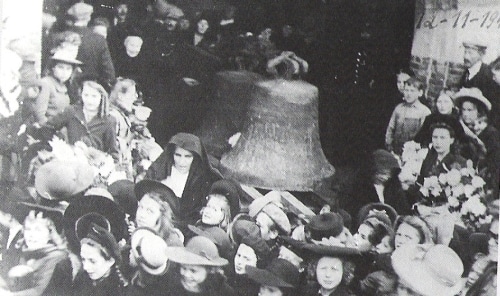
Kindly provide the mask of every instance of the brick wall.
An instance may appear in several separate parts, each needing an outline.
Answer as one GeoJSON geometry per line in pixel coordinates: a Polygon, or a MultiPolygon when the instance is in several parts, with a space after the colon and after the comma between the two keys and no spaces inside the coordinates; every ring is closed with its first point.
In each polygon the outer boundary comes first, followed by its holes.
{"type": "Polygon", "coordinates": [[[417,77],[426,83],[425,95],[429,101],[429,105],[434,106],[436,98],[437,98],[441,90],[445,88],[458,88],[462,74],[465,70],[464,65],[460,63],[444,62],[439,62],[428,57],[422,57],[412,56],[410,67],[414,72],[417,77]]]}

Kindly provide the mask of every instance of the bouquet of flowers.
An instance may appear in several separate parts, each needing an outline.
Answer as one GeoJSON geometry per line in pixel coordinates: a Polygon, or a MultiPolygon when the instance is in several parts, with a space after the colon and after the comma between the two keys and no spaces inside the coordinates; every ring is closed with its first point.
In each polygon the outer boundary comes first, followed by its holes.
{"type": "Polygon", "coordinates": [[[94,186],[103,185],[107,185],[108,178],[114,173],[116,173],[116,167],[113,158],[108,154],[92,147],[87,146],[86,144],[80,141],[75,143],[74,145],[71,145],[56,136],[48,143],[52,149],[51,151],[43,150],[38,152],[38,157],[33,161],[42,164],[53,159],[58,159],[67,162],[87,160],[94,170],[94,186]]]}
{"type": "Polygon", "coordinates": [[[402,155],[399,159],[401,168],[401,171],[399,175],[399,179],[401,183],[404,190],[407,190],[410,186],[415,184],[419,175],[423,160],[424,160],[428,152],[429,148],[423,148],[420,144],[413,141],[409,141],[404,144],[403,149],[402,155]]]}
{"type": "Polygon", "coordinates": [[[492,217],[487,212],[487,208],[484,200],[485,192],[484,188],[485,182],[476,172],[472,165],[472,161],[467,161],[467,167],[459,169],[454,168],[437,176],[433,176],[424,179],[424,183],[419,190],[423,197],[423,203],[429,205],[434,205],[447,204],[449,212],[457,214],[466,227],[472,231],[477,231],[481,225],[491,222],[492,217]]]}

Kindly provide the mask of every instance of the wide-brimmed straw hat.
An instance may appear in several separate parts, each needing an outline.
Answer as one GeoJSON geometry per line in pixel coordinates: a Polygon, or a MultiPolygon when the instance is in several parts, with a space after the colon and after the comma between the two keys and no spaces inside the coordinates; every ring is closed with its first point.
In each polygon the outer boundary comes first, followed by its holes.
{"type": "Polygon", "coordinates": [[[90,187],[94,179],[94,170],[87,162],[69,162],[55,159],[47,163],[46,163],[39,168],[35,176],[35,188],[39,195],[44,198],[50,200],[62,200],[67,199],[81,192],[90,187]]]}
{"type": "Polygon", "coordinates": [[[286,260],[279,258],[275,258],[265,269],[261,269],[254,267],[250,266],[246,266],[246,273],[248,277],[257,283],[261,285],[269,286],[273,287],[292,288],[296,287],[299,281],[300,277],[300,272],[293,264],[286,260]]]}
{"type": "Polygon", "coordinates": [[[185,247],[168,247],[168,254],[170,254],[170,260],[177,263],[181,264],[190,265],[213,266],[224,266],[228,264],[228,260],[225,259],[220,256],[216,245],[209,238],[201,236],[196,236],[189,240],[185,247]]]}
{"type": "Polygon", "coordinates": [[[480,89],[476,88],[463,88],[458,91],[458,92],[454,94],[452,98],[456,101],[458,106],[461,106],[463,102],[469,98],[473,99],[476,102],[481,104],[485,107],[487,111],[491,111],[492,107],[491,102],[485,97],[480,89]]]}
{"type": "Polygon", "coordinates": [[[131,234],[131,251],[140,267],[149,274],[154,275],[161,275],[167,270],[168,262],[167,243],[162,238],[157,235],[155,231],[149,228],[139,227],[131,234]]]}
{"type": "Polygon", "coordinates": [[[395,250],[392,256],[392,265],[396,273],[402,281],[414,291],[425,296],[433,296],[437,295],[444,296],[448,296],[456,295],[463,288],[461,276],[464,270],[463,264],[459,256],[450,248],[444,245],[405,245],[395,250]]]}
{"type": "Polygon", "coordinates": [[[51,60],[52,60],[56,62],[61,62],[66,63],[72,65],[80,65],[84,64],[81,61],[77,60],[73,53],[71,51],[67,50],[58,50],[52,55],[51,60]]]}

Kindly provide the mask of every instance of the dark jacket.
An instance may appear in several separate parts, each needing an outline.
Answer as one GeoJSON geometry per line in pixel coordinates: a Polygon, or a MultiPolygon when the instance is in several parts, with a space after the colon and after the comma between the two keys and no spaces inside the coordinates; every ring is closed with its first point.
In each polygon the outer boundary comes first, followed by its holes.
{"type": "Polygon", "coordinates": [[[97,282],[92,281],[88,276],[88,275],[85,271],[81,270],[76,276],[72,287],[70,295],[81,296],[120,296],[124,295],[124,288],[121,286],[117,276],[113,272],[107,277],[97,282]]]}
{"type": "Polygon", "coordinates": [[[228,283],[235,291],[236,295],[241,296],[252,296],[257,295],[259,291],[260,285],[246,276],[247,275],[239,275],[235,274],[229,278],[228,283]]]}
{"type": "Polygon", "coordinates": [[[418,177],[417,181],[419,184],[423,184],[425,178],[432,176],[437,176],[448,171],[454,167],[458,168],[462,168],[466,166],[466,159],[459,155],[452,153],[447,154],[441,161],[437,161],[437,153],[434,149],[430,149],[427,155],[422,164],[419,177],[418,177]]]}
{"type": "Polygon", "coordinates": [[[482,63],[479,72],[470,80],[466,81],[466,73],[464,73],[461,79],[461,86],[465,88],[473,88],[471,87],[479,88],[484,94],[489,92],[492,87],[494,83],[492,76],[491,68],[486,64],[482,63]]]}
{"type": "MultiPolygon", "coordinates": [[[[346,197],[341,206],[344,209],[353,217],[357,217],[360,209],[365,205],[371,203],[380,202],[374,184],[369,176],[361,176],[351,189],[352,191],[347,198],[346,197]]],[[[411,213],[411,204],[401,186],[396,173],[384,185],[384,203],[391,206],[401,215],[407,215],[411,213]]]]}
{"type": "Polygon", "coordinates": [[[82,76],[91,80],[96,80],[104,86],[114,84],[115,76],[115,71],[107,43],[104,37],[97,34],[87,27],[79,27],[73,26],[67,29],[80,34],[82,41],[78,51],[77,59],[83,62],[82,69],[82,76]]]}
{"type": "MultiPolygon", "coordinates": [[[[21,255],[19,259],[16,263],[16,265],[30,265],[35,271],[31,274],[32,280],[28,281],[18,280],[15,287],[10,287],[15,291],[12,295],[23,296],[21,295],[31,296],[42,295],[42,294],[49,284],[53,275],[56,265],[61,262],[69,262],[68,253],[66,250],[60,249],[54,246],[50,246],[39,250],[31,251],[24,250],[19,254],[21,255]]],[[[9,258],[9,251],[4,256],[9,258]]],[[[4,258],[5,261],[11,261],[7,258],[4,258]]]]}
{"type": "Polygon", "coordinates": [[[78,141],[82,141],[87,145],[110,154],[116,161],[118,158],[118,149],[116,143],[116,131],[115,133],[116,121],[111,115],[102,118],[95,116],[90,122],[86,122],[83,113],[83,107],[80,105],[72,105],[68,107],[61,113],[51,118],[42,129],[46,129],[41,132],[49,135],[51,129],[57,131],[66,126],[68,133],[68,140],[71,145],[78,141]]]}
{"type": "Polygon", "coordinates": [[[199,138],[191,134],[179,133],[170,139],[169,144],[165,147],[164,151],[150,167],[146,174],[146,178],[161,181],[170,176],[172,167],[174,165],[173,156],[176,147],[180,147],[193,153],[194,158],[191,165],[187,181],[182,195],[180,198],[180,211],[181,215],[179,218],[181,225],[180,226],[184,233],[183,225],[191,224],[195,224],[200,217],[200,211],[206,201],[206,197],[213,182],[221,178],[220,174],[214,171],[209,164],[206,152],[199,138]]]}
{"type": "Polygon", "coordinates": [[[493,189],[493,198],[498,199],[499,195],[500,163],[500,134],[498,130],[494,127],[492,125],[488,125],[478,136],[481,141],[485,144],[486,150],[486,154],[485,159],[479,161],[478,166],[479,170],[485,170],[485,180],[487,183],[488,188],[493,189]]]}

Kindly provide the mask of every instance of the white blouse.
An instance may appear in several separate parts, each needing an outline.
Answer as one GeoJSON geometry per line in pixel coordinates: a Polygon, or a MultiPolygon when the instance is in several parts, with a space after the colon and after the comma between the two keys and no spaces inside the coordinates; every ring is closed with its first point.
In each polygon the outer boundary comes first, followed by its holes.
{"type": "Polygon", "coordinates": [[[185,173],[182,173],[173,166],[172,166],[171,170],[171,174],[165,179],[161,181],[163,183],[173,191],[177,197],[181,198],[188,178],[189,172],[185,173]]]}

